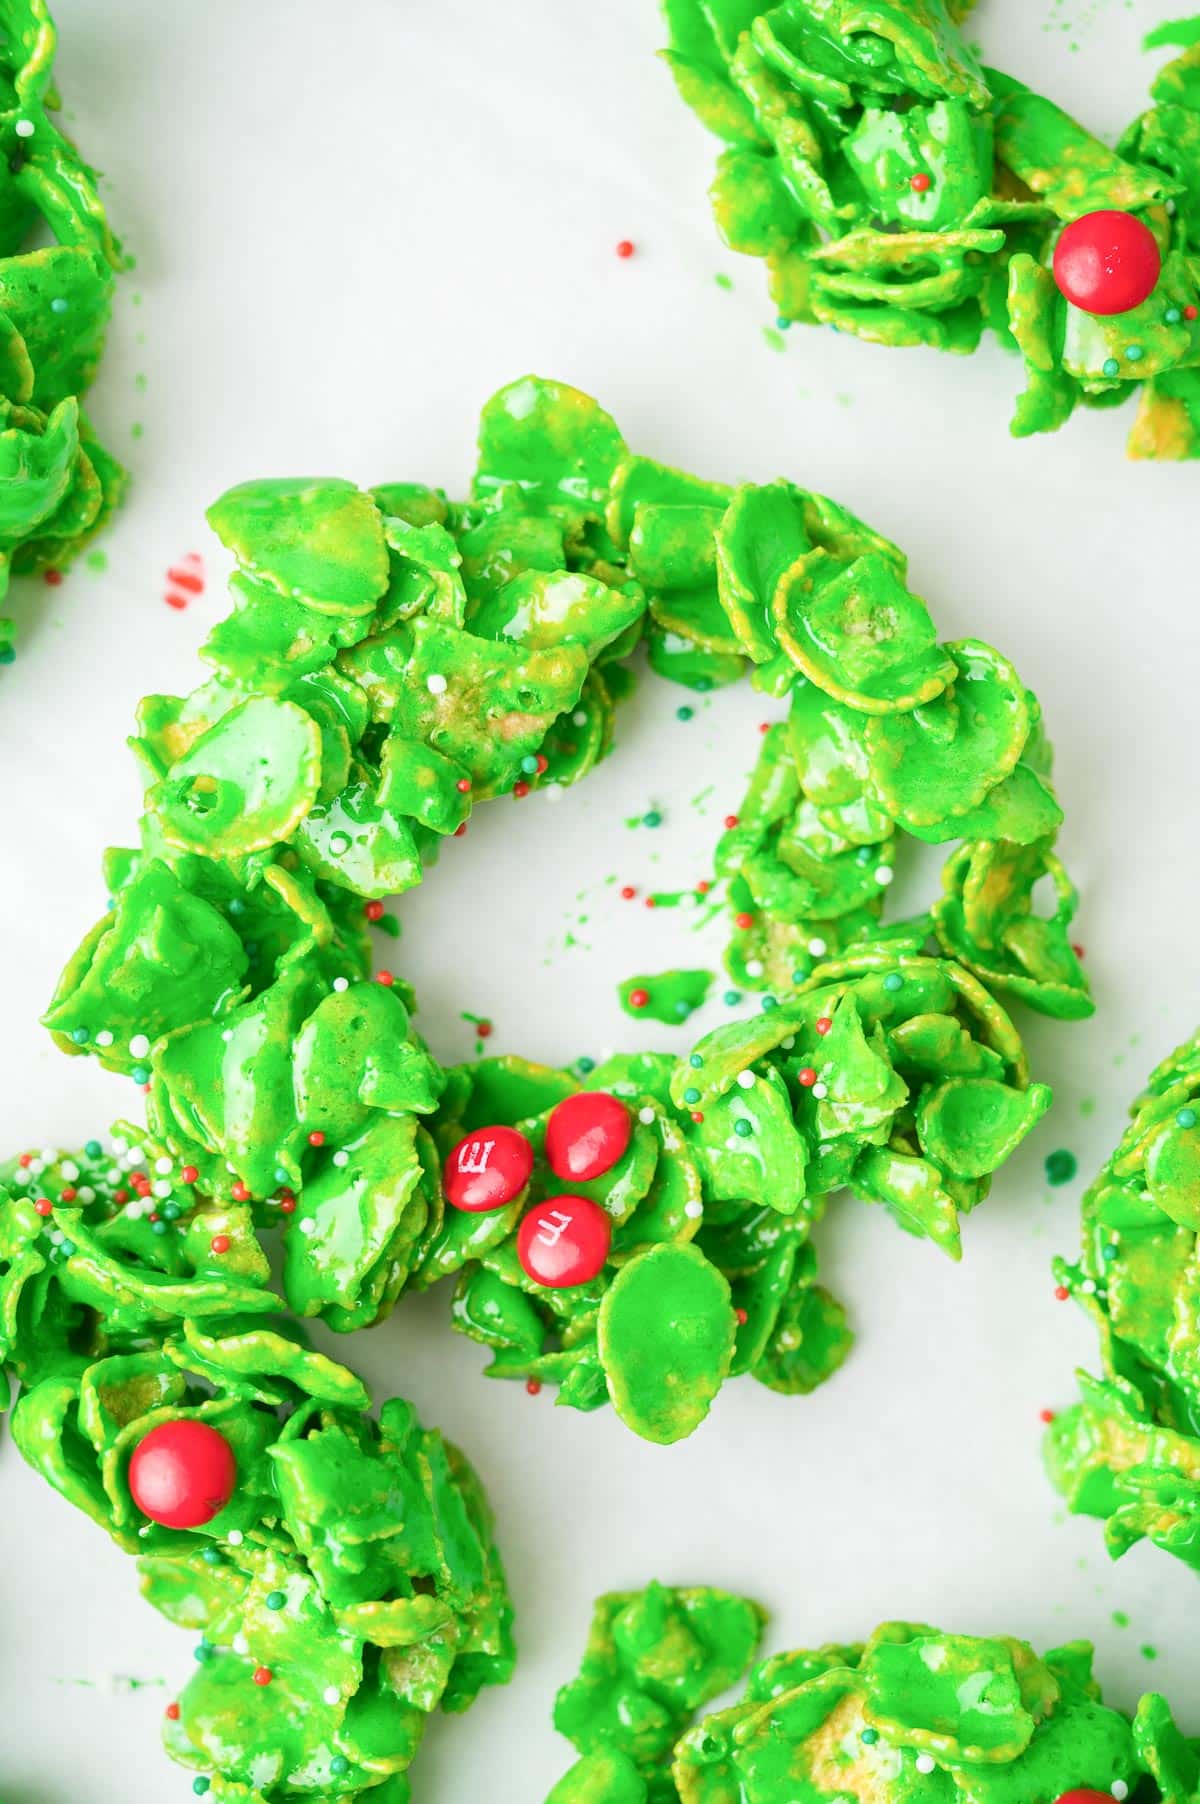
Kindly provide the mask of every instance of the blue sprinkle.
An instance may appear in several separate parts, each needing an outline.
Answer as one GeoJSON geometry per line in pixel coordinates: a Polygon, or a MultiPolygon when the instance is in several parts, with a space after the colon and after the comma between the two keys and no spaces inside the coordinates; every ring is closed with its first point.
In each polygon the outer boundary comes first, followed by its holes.
{"type": "Polygon", "coordinates": [[[681,999],[674,1004],[674,1011],[679,1019],[686,1019],[692,1011],[691,1006],[686,1000],[681,999]]]}
{"type": "Polygon", "coordinates": [[[77,1045],[83,1045],[87,1043],[90,1038],[90,1031],[85,1027],[79,1027],[72,1031],[71,1036],[72,1041],[77,1045]]]}
{"type": "Polygon", "coordinates": [[[1180,322],[1182,318],[1181,310],[1177,307],[1171,307],[1166,310],[1164,317],[1166,322],[1170,324],[1175,324],[1180,322]]]}
{"type": "Polygon", "coordinates": [[[65,1238],[59,1245],[63,1258],[69,1258],[74,1255],[76,1251],[75,1243],[65,1238]]]}
{"type": "Polygon", "coordinates": [[[792,321],[785,316],[779,315],[776,320],[777,329],[784,332],[790,328],[792,321]]]}
{"type": "Polygon", "coordinates": [[[231,899],[228,905],[228,912],[233,915],[239,915],[243,913],[245,909],[245,905],[241,898],[236,897],[231,899]]]}
{"type": "Polygon", "coordinates": [[[891,993],[900,990],[903,986],[903,977],[897,973],[891,973],[884,980],[883,988],[891,993]]]}
{"type": "Polygon", "coordinates": [[[538,770],[538,758],[533,754],[524,756],[521,760],[520,765],[521,771],[527,775],[536,775],[538,770]]]}
{"type": "Polygon", "coordinates": [[[276,1167],[274,1174],[276,1183],[281,1185],[289,1183],[290,1179],[290,1174],[281,1167],[276,1167]]]}
{"type": "Polygon", "coordinates": [[[1189,1129],[1196,1126],[1198,1118],[1196,1111],[1189,1107],[1184,1107],[1177,1112],[1176,1121],[1181,1128],[1189,1129]]]}
{"type": "Polygon", "coordinates": [[[103,1154],[103,1147],[100,1141],[92,1139],[85,1144],[84,1151],[88,1158],[93,1159],[97,1159],[103,1154]]]}
{"type": "Polygon", "coordinates": [[[693,717],[694,711],[690,706],[682,705],[676,711],[676,718],[682,722],[690,721],[693,717]]]}
{"type": "Polygon", "coordinates": [[[658,810],[650,809],[643,817],[643,825],[649,828],[657,828],[662,823],[662,815],[658,810]]]}
{"type": "Polygon", "coordinates": [[[152,1233],[160,1237],[166,1234],[167,1230],[167,1224],[164,1220],[160,1220],[151,1224],[152,1233]]]}
{"type": "Polygon", "coordinates": [[[173,1222],[179,1218],[181,1211],[178,1205],[172,1202],[167,1202],[162,1206],[161,1213],[164,1219],[169,1222],[173,1222]]]}
{"type": "Polygon", "coordinates": [[[1105,1262],[1112,1262],[1118,1257],[1118,1249],[1115,1245],[1107,1244],[1102,1249],[1102,1257],[1105,1262]]]}
{"type": "Polygon", "coordinates": [[[750,1121],[744,1117],[740,1117],[734,1123],[734,1131],[740,1137],[749,1137],[753,1132],[753,1127],[750,1121]]]}
{"type": "Polygon", "coordinates": [[[792,982],[796,984],[802,984],[806,981],[809,974],[807,970],[796,969],[792,973],[792,982]]]}
{"type": "Polygon", "coordinates": [[[701,1098],[701,1091],[694,1086],[690,1086],[683,1092],[683,1099],[686,1104],[693,1105],[699,1102],[701,1098]]]}
{"type": "Polygon", "coordinates": [[[216,1649],[206,1641],[202,1640],[193,1651],[193,1658],[200,1663],[205,1663],[212,1659],[216,1649]]]}
{"type": "Polygon", "coordinates": [[[62,314],[69,310],[69,301],[64,297],[59,296],[52,299],[50,304],[51,311],[57,314],[62,314]]]}
{"type": "Polygon", "coordinates": [[[211,1566],[222,1564],[222,1556],[218,1549],[209,1545],[203,1550],[202,1557],[205,1563],[211,1566]]]}
{"type": "Polygon", "coordinates": [[[878,1731],[872,1728],[866,1728],[862,1730],[860,1738],[863,1744],[869,1746],[875,1745],[879,1739],[878,1731]]]}
{"type": "Polygon", "coordinates": [[[1118,376],[1120,372],[1120,366],[1117,360],[1113,358],[1107,358],[1102,365],[1102,373],[1107,377],[1112,378],[1118,376]]]}
{"type": "Polygon", "coordinates": [[[198,1776],[193,1781],[192,1788],[195,1795],[201,1796],[205,1794],[210,1790],[211,1782],[209,1779],[203,1776],[198,1776]]]}
{"type": "Polygon", "coordinates": [[[277,1611],[283,1608],[286,1602],[286,1594],[279,1590],[274,1590],[267,1594],[265,1601],[266,1607],[272,1611],[277,1611]]]}
{"type": "Polygon", "coordinates": [[[762,997],[761,1007],[764,1012],[768,1012],[778,1007],[778,999],[773,995],[769,994],[762,997]]]}
{"type": "Polygon", "coordinates": [[[141,1065],[137,1065],[132,1068],[131,1076],[132,1080],[139,1084],[146,1084],[150,1079],[150,1071],[145,1067],[141,1065]]]}
{"type": "Polygon", "coordinates": [[[580,1072],[585,1075],[590,1074],[595,1068],[595,1062],[591,1057],[583,1056],[577,1062],[577,1067],[580,1072]]]}
{"type": "Polygon", "coordinates": [[[703,1064],[703,1057],[694,1051],[689,1057],[689,1064],[692,1068],[699,1069],[703,1064]]]}
{"type": "Polygon", "coordinates": [[[725,992],[723,999],[727,1006],[735,1006],[742,1001],[742,993],[732,989],[725,992]]]}
{"type": "Polygon", "coordinates": [[[349,1761],[346,1756],[340,1754],[334,1756],[330,1762],[330,1771],[333,1776],[343,1776],[349,1769],[349,1761]]]}
{"type": "Polygon", "coordinates": [[[1129,361],[1134,362],[1140,361],[1144,356],[1144,348],[1140,345],[1136,344],[1132,344],[1126,347],[1125,355],[1129,361]]]}
{"type": "Polygon", "coordinates": [[[708,693],[712,687],[712,682],[710,678],[704,677],[696,678],[694,685],[696,692],[701,693],[708,693]]]}

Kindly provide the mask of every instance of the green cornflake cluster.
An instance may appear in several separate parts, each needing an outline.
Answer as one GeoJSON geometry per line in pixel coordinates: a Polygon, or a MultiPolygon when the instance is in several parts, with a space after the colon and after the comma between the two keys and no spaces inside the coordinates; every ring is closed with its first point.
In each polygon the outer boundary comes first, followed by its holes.
{"type": "Polygon", "coordinates": [[[752,1601],[706,1587],[672,1588],[653,1582],[640,1591],[608,1594],[597,1599],[579,1675],[559,1690],[554,1709],[554,1727],[574,1744],[582,1757],[553,1790],[546,1804],[666,1804],[677,1797],[668,1772],[676,1741],[702,1708],[743,1677],[758,1647],[766,1620],[764,1611],[752,1601]]]}
{"type": "MultiPolygon", "coordinates": [[[[45,1020],[66,1052],[90,1055],[147,1089],[150,1133],[193,1176],[199,1208],[236,1208],[248,1232],[283,1230],[282,1287],[292,1311],[347,1332],[381,1320],[404,1290],[456,1276],[455,1324],[494,1349],[493,1375],[558,1382],[560,1402],[588,1410],[609,1399],[636,1433],[665,1442],[691,1432],[728,1374],[748,1371],[782,1392],[808,1392],[840,1365],[850,1341],[841,1308],[817,1285],[809,1233],[830,1192],[848,1185],[957,1257],[959,1219],[1050,1102],[994,990],[1083,1013],[1086,993],[1061,928],[1028,912],[1056,822],[1035,704],[997,653],[977,643],[939,648],[923,605],[905,589],[901,555],[834,503],[782,482],[729,490],[630,454],[610,417],[579,391],[527,377],[485,406],[472,501],[408,483],[363,492],[339,481],[256,482],[229,492],[209,517],[238,560],[235,608],[203,648],[215,674],[189,697],[147,697],[135,742],[147,782],[139,848],[107,855],[111,907],[67,966],[45,1020]],[[787,1003],[766,997],[764,1018],[712,1034],[686,1058],[617,1059],[590,1074],[587,1089],[615,1091],[635,1118],[628,1151],[603,1177],[575,1187],[608,1213],[613,1246],[598,1278],[560,1290],[533,1283],[516,1253],[519,1217],[561,1191],[541,1157],[546,1115],[578,1080],[510,1059],[441,1072],[411,1024],[412,993],[387,971],[371,981],[367,928],[383,897],[414,886],[479,800],[576,782],[610,746],[615,703],[633,681],[625,661],[642,640],[654,669],[700,689],[759,665],[756,679],[836,741],[808,761],[857,768],[852,734],[869,735],[880,796],[921,837],[950,817],[965,846],[951,864],[935,941],[928,917],[884,928],[864,906],[828,961],[811,941],[787,1003]],[[519,1127],[537,1156],[532,1183],[502,1209],[477,1216],[445,1205],[441,1163],[464,1134],[495,1123],[519,1127]]],[[[733,889],[794,856],[763,797],[722,851],[733,889]]],[[[787,728],[773,731],[757,782],[799,815],[787,728]]],[[[839,820],[877,823],[885,805],[838,792],[839,820]]],[[[775,893],[781,947],[796,928],[775,893]]]]}
{"type": "Polygon", "coordinates": [[[956,28],[971,3],[945,6],[942,0],[886,0],[866,8],[852,0],[661,0],[671,42],[665,55],[683,99],[725,144],[711,193],[718,231],[730,249],[765,259],[780,322],[823,323],[875,343],[972,352],[988,330],[1023,357],[1027,384],[1011,426],[1016,437],[1060,428],[1078,404],[1108,408],[1137,392],[1140,405],[1129,444],[1132,457],[1200,457],[1200,46],[1194,45],[1162,71],[1152,87],[1153,104],[1111,149],[1042,95],[979,63],[956,28]],[[1129,311],[1106,317],[1083,311],[1061,295],[1048,265],[1061,227],[1104,208],[1131,213],[1152,231],[1162,255],[1162,272],[1151,297],[1129,311]]]}
{"type": "Polygon", "coordinates": [[[744,1667],[757,1636],[740,1634],[717,1656],[680,1632],[671,1600],[698,1596],[712,1610],[753,1612],[755,1607],[714,1593],[670,1593],[653,1584],[645,1592],[600,1599],[581,1677],[560,1692],[554,1722],[584,1753],[554,1789],[546,1804],[849,1804],[1050,1804],[1068,1797],[1130,1799],[1132,1804],[1196,1804],[1200,1796],[1200,1745],[1181,1735],[1162,1696],[1144,1696],[1133,1720],[1103,1702],[1088,1643],[1075,1642],[1039,1657],[1028,1643],[1005,1637],[974,1638],[907,1623],[884,1623],[866,1643],[779,1654],[754,1667],[742,1701],[686,1730],[669,1749],[668,1730],[731,1680],[735,1658],[744,1667]],[[646,1636],[646,1620],[657,1626],[657,1639],[646,1636]]]}
{"type": "Polygon", "coordinates": [[[1049,1473],[1073,1512],[1103,1518],[1108,1549],[1115,1558],[1144,1538],[1200,1569],[1200,1291],[1197,1286],[1197,1235],[1200,1230],[1200,1034],[1159,1064],[1134,1106],[1131,1125],[1082,1202],[1082,1252],[1078,1264],[1055,1267],[1060,1287],[1079,1299],[1099,1329],[1104,1379],[1080,1374],[1081,1403],[1057,1416],[1046,1438],[1049,1473]]]}
{"type": "Polygon", "coordinates": [[[747,1373],[781,1394],[807,1394],[838,1370],[853,1340],[842,1308],[818,1282],[811,1234],[832,1193],[845,1188],[884,1207],[904,1229],[960,1257],[960,1218],[986,1196],[991,1177],[1046,1111],[1052,1093],[1029,1080],[1023,1044],[1002,1008],[962,966],[886,941],[821,965],[794,998],[748,1021],[733,1022],[704,1037],[689,1056],[619,1055],[588,1073],[587,1088],[620,1096],[635,1121],[630,1146],[610,1172],[570,1189],[603,1205],[615,1229],[608,1264],[597,1280],[560,1291],[533,1284],[517,1258],[517,1228],[529,1205],[549,1202],[564,1187],[542,1161],[546,1117],[577,1086],[563,1075],[513,1059],[489,1060],[453,1071],[433,1131],[444,1157],[462,1136],[485,1123],[515,1126],[535,1148],[530,1188],[505,1209],[481,1216],[448,1211],[446,1228],[415,1268],[418,1287],[457,1270],[454,1325],[495,1350],[489,1376],[557,1382],[559,1403],[587,1410],[611,1401],[625,1424],[647,1440],[673,1443],[699,1426],[725,1378],[747,1373]]]}
{"type": "MultiPolygon", "coordinates": [[[[114,277],[123,261],[96,190],[95,175],[49,117],[60,104],[52,85],[56,33],[44,0],[0,0],[0,603],[12,574],[64,566],[104,523],[122,493],[125,473],[96,439],[79,405],[95,374],[109,318],[114,277]]],[[[12,621],[0,617],[0,665],[12,661],[12,621]]]]}
{"type": "Polygon", "coordinates": [[[376,1421],[365,1384],[350,1370],[311,1348],[267,1285],[269,1272],[246,1206],[189,1201],[187,1180],[156,1140],[127,1127],[106,1152],[97,1141],[75,1156],[29,1155],[0,1170],[0,1367],[16,1380],[11,1434],[22,1455],[51,1485],[137,1556],[143,1592],[162,1615],[198,1635],[195,1672],[168,1713],[164,1734],[169,1754],[196,1773],[195,1791],[240,1804],[280,1804],[299,1796],[407,1804],[409,1768],[432,1710],[466,1710],[482,1686],[506,1682],[512,1671],[511,1611],[486,1499],[470,1464],[400,1398],[385,1402],[376,1421]],[[230,1501],[201,1528],[178,1531],[145,1519],[129,1491],[129,1459],[148,1431],[180,1419],[202,1421],[222,1434],[237,1459],[237,1486],[230,1501]]]}

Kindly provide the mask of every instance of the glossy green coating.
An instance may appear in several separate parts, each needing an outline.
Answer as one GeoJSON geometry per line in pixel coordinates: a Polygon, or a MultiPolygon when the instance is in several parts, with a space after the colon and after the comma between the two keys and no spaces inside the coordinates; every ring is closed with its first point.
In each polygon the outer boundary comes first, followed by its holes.
{"type": "MultiPolygon", "coordinates": [[[[1088,1643],[1077,1640],[1039,1657],[1028,1643],[1006,1637],[977,1638],[904,1622],[884,1623],[865,1644],[833,1645],[772,1655],[751,1670],[742,1700],[697,1722],[699,1685],[669,1701],[661,1696],[660,1675],[680,1658],[637,1630],[664,1617],[671,1597],[719,1598],[720,1593],[670,1593],[655,1586],[598,1600],[581,1677],[559,1693],[554,1722],[584,1754],[548,1796],[547,1804],[820,1804],[1053,1804],[1069,1792],[1136,1797],[1138,1804],[1196,1804],[1200,1797],[1200,1746],[1180,1734],[1161,1695],[1144,1696],[1133,1719],[1103,1702],[1088,1643]],[[632,1655],[636,1650],[652,1680],[636,1681],[632,1655]],[[671,1716],[677,1728],[673,1751],[666,1743],[671,1716]]],[[[704,1689],[710,1697],[734,1676],[732,1651],[704,1689]]],[[[757,1639],[757,1626],[748,1647],[738,1636],[737,1654],[744,1669],[757,1639]]],[[[725,1612],[742,1601],[723,1599],[725,1612]]]]}
{"type": "Polygon", "coordinates": [[[654,1582],[639,1591],[607,1594],[596,1601],[579,1675],[559,1690],[554,1707],[554,1725],[586,1757],[550,1796],[560,1804],[610,1804],[674,1798],[667,1771],[675,1741],[701,1708],[744,1675],[759,1645],[766,1615],[753,1601],[705,1587],[673,1588],[654,1582]],[[618,1787],[611,1794],[596,1789],[602,1777],[618,1787]]]}
{"type": "Polygon", "coordinates": [[[649,1018],[670,1026],[683,1025],[706,1000],[713,981],[713,972],[706,970],[672,970],[658,973],[636,975],[620,982],[618,996],[622,1009],[634,1018],[649,1018]],[[642,991],[647,1000],[634,1003],[630,998],[642,991]]]}
{"type": "Polygon", "coordinates": [[[405,1797],[407,1772],[431,1711],[463,1711],[483,1685],[506,1682],[512,1669],[511,1609],[484,1493],[464,1456],[420,1424],[410,1404],[393,1398],[373,1417],[368,1389],[352,1371],[311,1348],[273,1291],[247,1206],[206,1202],[157,1140],[125,1127],[105,1151],[97,1141],[72,1158],[28,1155],[0,1169],[0,1366],[16,1383],[11,1435],[19,1451],[53,1486],[138,1557],[143,1593],[165,1616],[201,1637],[200,1657],[163,1732],[169,1753],[211,1784],[213,1798],[276,1804],[317,1787],[329,1798],[405,1797]],[[223,1434],[236,1456],[237,1486],[227,1505],[200,1528],[176,1531],[142,1517],[129,1488],[129,1457],[149,1429],[180,1418],[202,1420],[223,1434]]]}
{"type": "Polygon", "coordinates": [[[1152,1072],[1121,1142],[1082,1200],[1082,1248],[1078,1263],[1058,1262],[1056,1278],[1086,1310],[1099,1331],[1103,1378],[1079,1374],[1081,1402],[1058,1414],[1046,1438],[1046,1456],[1051,1477],[1073,1511],[1103,1519],[1108,1550],[1117,1558],[1143,1537],[1200,1570],[1200,1311],[1197,1307],[1195,1273],[1197,1235],[1200,1230],[1200,1040],[1199,1035],[1178,1048],[1152,1072]]]}
{"type": "MultiPolygon", "coordinates": [[[[119,245],[109,229],[92,171],[54,121],[61,104],[52,81],[57,36],[45,0],[3,0],[0,10],[0,407],[0,603],[12,574],[66,566],[103,525],[122,494],[126,474],[96,439],[79,406],[96,373],[110,314],[114,277],[124,264],[119,245]]],[[[0,665],[12,660],[11,622],[0,622],[0,665]]]]}
{"type": "MultiPolygon", "coordinates": [[[[111,906],[68,964],[45,1018],[59,1044],[147,1086],[150,1134],[196,1181],[168,1247],[211,1211],[237,1226],[224,1258],[276,1309],[260,1235],[279,1230],[283,1297],[293,1313],[348,1333],[382,1320],[406,1291],[454,1278],[453,1324],[491,1349],[491,1376],[556,1383],[558,1403],[588,1411],[611,1401],[634,1432],[667,1443],[695,1429],[726,1376],[750,1373],[782,1395],[807,1393],[838,1369],[852,1341],[842,1308],[819,1284],[809,1233],[834,1192],[848,1187],[957,1258],[960,1220],[1047,1105],[997,991],[1067,1014],[1090,1006],[1065,935],[1072,895],[1048,924],[1030,913],[1057,819],[1038,707],[1001,655],[975,640],[943,645],[897,548],[836,502],[783,481],[730,489],[629,453],[611,417],[580,391],[530,376],[486,403],[473,499],[459,504],[420,484],[288,479],[242,484],[215,503],[211,522],[238,559],[234,609],[203,648],[213,673],[189,695],[144,698],[133,743],[146,788],[139,847],[106,857],[111,906]],[[706,1038],[682,1059],[654,1053],[611,1059],[588,1083],[617,1093],[634,1115],[628,1151],[581,1191],[612,1219],[610,1259],[589,1284],[553,1291],[530,1280],[517,1254],[521,1216],[564,1191],[542,1157],[546,1118],[577,1080],[512,1057],[441,1071],[412,1023],[413,994],[389,972],[371,982],[367,923],[374,900],[416,885],[480,800],[577,782],[607,750],[639,637],[686,650],[658,667],[688,683],[721,681],[747,667],[792,713],[767,733],[740,819],[717,850],[738,930],[730,967],[747,987],[769,982],[782,1007],[706,1038]],[[445,1208],[441,1164],[465,1135],[487,1124],[511,1125],[532,1141],[535,1168],[524,1195],[488,1215],[445,1208]],[[882,926],[882,900],[900,835],[962,842],[934,915],[882,926]]],[[[708,993],[710,973],[683,970],[627,980],[629,1010],[676,1024],[708,993]]],[[[913,67],[943,68],[935,32],[913,67]]]]}
{"type": "Polygon", "coordinates": [[[1027,381],[1011,426],[1016,437],[1058,429],[1078,406],[1108,406],[1137,392],[1140,408],[1128,443],[1131,457],[1176,459],[1200,456],[1200,321],[1186,312],[1200,300],[1200,46],[1166,32],[1152,41],[1187,46],[1152,84],[1153,105],[1128,128],[1114,151],[1046,98],[996,70],[981,68],[957,29],[968,7],[925,0],[861,7],[856,0],[750,0],[729,7],[702,0],[660,0],[670,41],[664,54],[682,98],[723,144],[711,196],[718,231],[728,248],[766,260],[772,302],[785,321],[831,325],[875,343],[972,352],[988,330],[1023,357],[1027,381]],[[1164,256],[1163,273],[1151,298],[1128,313],[1106,318],[1082,312],[1060,295],[1049,266],[1061,226],[1101,208],[1133,212],[1154,232],[1164,256]]]}

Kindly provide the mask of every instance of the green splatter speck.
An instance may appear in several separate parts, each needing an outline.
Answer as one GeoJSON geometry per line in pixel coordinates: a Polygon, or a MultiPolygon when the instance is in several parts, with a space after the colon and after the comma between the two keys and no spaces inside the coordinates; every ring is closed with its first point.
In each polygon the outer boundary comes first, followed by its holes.
{"type": "Polygon", "coordinates": [[[1094,1114],[1096,1109],[1096,1101],[1092,1098],[1083,1098],[1079,1104],[1079,1111],[1082,1118],[1088,1118],[1094,1114]]]}
{"type": "Polygon", "coordinates": [[[1147,50],[1168,46],[1186,48],[1200,43],[1200,16],[1181,20],[1165,22],[1151,30],[1142,40],[1142,49],[1147,50]]]}
{"type": "Polygon", "coordinates": [[[1114,1610],[1112,1613],[1112,1620],[1115,1626],[1119,1628],[1125,1628],[1129,1626],[1130,1619],[1126,1611],[1120,1610],[1114,1610]]]}
{"type": "Polygon", "coordinates": [[[1148,1661],[1155,1661],[1158,1657],[1158,1651],[1152,1644],[1145,1644],[1140,1647],[1139,1651],[1142,1657],[1148,1661]]]}
{"type": "Polygon", "coordinates": [[[734,283],[731,277],[723,272],[717,272],[714,277],[714,281],[717,287],[727,292],[732,291],[734,287],[734,283]]]}
{"type": "Polygon", "coordinates": [[[783,334],[775,327],[766,326],[762,330],[763,339],[768,348],[775,352],[780,353],[784,352],[786,348],[786,342],[783,334]]]}
{"type": "Polygon", "coordinates": [[[141,439],[144,433],[144,427],[141,422],[135,422],[131,425],[130,432],[131,439],[137,440],[141,439]]]}
{"type": "Polygon", "coordinates": [[[658,974],[637,975],[622,982],[618,987],[619,1004],[627,1014],[635,1018],[651,1018],[667,1025],[681,1025],[706,1001],[714,974],[708,970],[669,970],[658,974]],[[635,993],[643,993],[648,1000],[636,1005],[631,999],[635,993]]]}
{"type": "Polygon", "coordinates": [[[93,550],[87,554],[85,561],[86,567],[90,570],[97,573],[105,571],[108,567],[108,558],[103,550],[93,550]]]}
{"type": "Polygon", "coordinates": [[[1060,1148],[1050,1153],[1045,1160],[1045,1170],[1047,1181],[1052,1185],[1059,1185],[1069,1182],[1076,1174],[1079,1165],[1076,1156],[1066,1148],[1060,1148]]]}

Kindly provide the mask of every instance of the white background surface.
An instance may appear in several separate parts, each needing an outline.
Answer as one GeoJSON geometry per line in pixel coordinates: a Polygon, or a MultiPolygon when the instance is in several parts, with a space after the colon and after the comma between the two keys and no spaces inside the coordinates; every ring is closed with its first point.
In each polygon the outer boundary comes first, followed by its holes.
{"type": "MultiPolygon", "coordinates": [[[[607,1412],[585,1418],[478,1377],[483,1352],[449,1332],[441,1293],[340,1348],[384,1394],[400,1389],[469,1450],[488,1478],[517,1603],[522,1657],[514,1686],[434,1730],[415,1770],[419,1804],[536,1804],[571,1756],[549,1725],[552,1693],[577,1663],[593,1594],[653,1577],[744,1587],[771,1606],[773,1648],[855,1637],[893,1614],[1037,1640],[1092,1636],[1115,1697],[1160,1683],[1200,1730],[1194,1577],[1146,1548],[1110,1569],[1094,1524],[1063,1522],[1038,1465],[1039,1409],[1069,1398],[1072,1366],[1095,1352],[1084,1324],[1051,1300],[1050,1255],[1073,1247],[1079,1183],[1052,1193],[1041,1172],[1046,1152],[1069,1146],[1086,1174],[1104,1157],[1143,1069],[1196,1023],[1196,470],[1125,464],[1126,414],[1083,417],[1057,437],[1016,445],[1005,433],[1018,368],[995,347],[970,360],[885,351],[797,328],[779,355],[761,337],[772,318],[760,266],[721,251],[704,200],[715,151],[652,56],[663,37],[651,1],[348,0],[60,0],[62,86],[84,150],[107,172],[110,212],[136,254],[93,409],[137,484],[105,547],[109,568],[20,594],[20,661],[0,679],[0,943],[4,957],[0,1148],[79,1143],[130,1106],[129,1086],[55,1052],[35,1020],[68,953],[103,907],[99,849],[130,840],[139,795],[123,740],[141,692],[191,687],[196,647],[225,604],[203,507],[236,479],[290,473],[421,479],[465,490],[479,403],[502,382],[532,368],[593,390],[639,449],[721,479],[788,477],[836,495],[904,545],[944,634],[993,637],[1041,695],[1058,749],[1065,854],[1085,893],[1079,926],[1101,1007],[1091,1024],[1031,1027],[1037,1074],[1055,1083],[1059,1104],[969,1226],[959,1270],[861,1205],[840,1206],[819,1241],[827,1280],[851,1306],[861,1341],[847,1369],[813,1400],[784,1400],[745,1380],[726,1387],[705,1429],[674,1450],[641,1445],[607,1412]],[[183,615],[162,604],[165,568],[191,549],[209,559],[209,592],[183,615]]],[[[463,1008],[495,1018],[494,1046],[555,1060],[674,1038],[621,1016],[613,986],[631,972],[706,961],[682,917],[621,903],[606,878],[671,887],[693,880],[752,760],[763,706],[745,687],[675,721],[682,693],[648,678],[621,719],[615,756],[561,803],[493,804],[404,908],[404,947],[380,952],[419,984],[424,1029],[443,1058],[470,1052],[463,1008]],[[657,835],[622,825],[654,801],[667,817],[657,835]],[[687,800],[713,782],[703,814],[687,800]]],[[[191,1791],[156,1746],[161,1707],[190,1670],[190,1643],[138,1599],[132,1563],[30,1474],[0,1438],[0,1792],[5,1804],[161,1804],[191,1791]],[[112,1696],[113,1674],[164,1684],[112,1696]]],[[[1114,133],[1143,102],[1154,59],[1137,49],[1162,4],[985,0],[977,25],[990,57],[1114,133]]]]}

